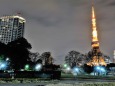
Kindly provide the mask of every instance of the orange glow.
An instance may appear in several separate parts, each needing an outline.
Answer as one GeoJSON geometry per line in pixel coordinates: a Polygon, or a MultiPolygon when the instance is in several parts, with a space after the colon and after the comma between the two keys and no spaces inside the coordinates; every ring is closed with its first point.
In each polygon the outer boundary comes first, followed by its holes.
{"type": "Polygon", "coordinates": [[[99,43],[95,44],[92,44],[92,47],[99,47],[99,43]]]}
{"type": "Polygon", "coordinates": [[[100,57],[94,56],[92,60],[91,61],[87,63],[87,65],[92,66],[97,66],[101,65],[106,66],[106,64],[104,60],[104,58],[100,57]]]}
{"type": "Polygon", "coordinates": [[[95,50],[92,50],[92,51],[94,54],[92,54],[92,58],[87,64],[87,65],[92,66],[97,66],[101,65],[106,66],[106,62],[105,62],[103,57],[98,55],[100,53],[99,44],[99,42],[98,37],[96,24],[96,20],[94,8],[92,5],[92,48],[95,49],[95,50]],[[94,52],[96,50],[95,54],[94,52]]]}
{"type": "MultiPolygon", "coordinates": [[[[98,36],[96,26],[96,21],[94,8],[92,5],[92,31],[93,29],[92,34],[92,42],[98,42],[98,36]]],[[[95,43],[97,44],[92,44],[92,47],[96,47],[99,46],[99,43],[95,43]]]]}

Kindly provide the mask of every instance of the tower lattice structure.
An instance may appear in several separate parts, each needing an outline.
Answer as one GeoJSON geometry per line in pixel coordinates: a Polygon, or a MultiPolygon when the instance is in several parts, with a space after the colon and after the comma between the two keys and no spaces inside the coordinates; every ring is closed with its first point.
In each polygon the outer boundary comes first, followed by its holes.
{"type": "Polygon", "coordinates": [[[87,65],[92,66],[97,66],[101,65],[102,66],[106,66],[106,64],[104,58],[103,59],[102,54],[99,47],[99,43],[97,30],[96,23],[96,19],[94,7],[92,4],[92,40],[91,44],[92,46],[92,50],[90,51],[91,57],[90,61],[87,63],[87,65]]]}

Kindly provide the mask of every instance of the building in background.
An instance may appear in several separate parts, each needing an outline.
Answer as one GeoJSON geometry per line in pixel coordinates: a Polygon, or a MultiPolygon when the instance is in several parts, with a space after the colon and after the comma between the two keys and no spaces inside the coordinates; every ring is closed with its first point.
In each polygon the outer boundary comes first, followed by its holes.
{"type": "Polygon", "coordinates": [[[114,49],[113,56],[113,63],[115,63],[115,51],[114,49]]]}
{"type": "Polygon", "coordinates": [[[24,28],[26,20],[24,18],[17,15],[15,16],[4,16],[0,18],[0,42],[1,42],[5,44],[9,44],[8,43],[15,40],[24,36],[24,28]]]}

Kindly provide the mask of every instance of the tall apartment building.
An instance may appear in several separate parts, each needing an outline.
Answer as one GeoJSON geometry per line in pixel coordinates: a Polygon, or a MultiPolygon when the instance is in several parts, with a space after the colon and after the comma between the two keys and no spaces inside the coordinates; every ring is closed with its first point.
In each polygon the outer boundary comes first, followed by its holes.
{"type": "Polygon", "coordinates": [[[10,42],[15,40],[24,36],[24,28],[26,20],[24,18],[17,15],[18,16],[4,16],[0,18],[0,42],[7,44],[10,42]]]}

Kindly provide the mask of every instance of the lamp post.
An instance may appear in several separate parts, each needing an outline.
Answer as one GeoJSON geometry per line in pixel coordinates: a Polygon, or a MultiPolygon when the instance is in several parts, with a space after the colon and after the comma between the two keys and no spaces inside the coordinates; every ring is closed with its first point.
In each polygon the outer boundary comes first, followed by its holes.
{"type": "Polygon", "coordinates": [[[27,70],[29,70],[30,66],[27,64],[26,64],[24,69],[27,70]]]}
{"type": "Polygon", "coordinates": [[[37,64],[36,63],[35,68],[36,71],[40,71],[42,68],[42,64],[37,64]]]}
{"type": "Polygon", "coordinates": [[[96,65],[95,70],[98,74],[98,76],[101,75],[106,72],[105,68],[101,66],[97,66],[96,65]]]}
{"type": "Polygon", "coordinates": [[[75,76],[75,80],[79,72],[79,68],[78,67],[74,67],[72,71],[74,76],[75,76]]]}

